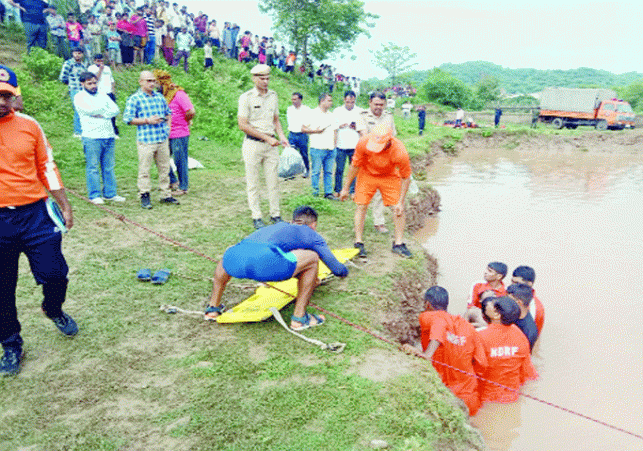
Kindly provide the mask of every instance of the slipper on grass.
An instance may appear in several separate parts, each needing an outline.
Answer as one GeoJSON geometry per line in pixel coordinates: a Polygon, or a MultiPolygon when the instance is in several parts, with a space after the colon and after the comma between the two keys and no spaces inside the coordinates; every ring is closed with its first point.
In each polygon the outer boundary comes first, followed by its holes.
{"type": "Polygon", "coordinates": [[[309,328],[323,325],[325,322],[325,318],[322,317],[315,314],[308,314],[307,311],[303,317],[298,317],[294,315],[290,316],[292,321],[299,322],[302,326],[291,326],[290,328],[294,331],[301,331],[309,328]],[[316,323],[311,323],[311,317],[315,319],[316,323]]]}
{"type": "Polygon", "coordinates": [[[163,269],[159,270],[152,276],[151,281],[152,284],[164,284],[168,279],[171,273],[172,272],[168,269],[163,269]]]}
{"type": "Polygon", "coordinates": [[[150,269],[140,269],[137,273],[137,277],[139,281],[147,282],[151,280],[152,278],[151,272],[150,269]]]}

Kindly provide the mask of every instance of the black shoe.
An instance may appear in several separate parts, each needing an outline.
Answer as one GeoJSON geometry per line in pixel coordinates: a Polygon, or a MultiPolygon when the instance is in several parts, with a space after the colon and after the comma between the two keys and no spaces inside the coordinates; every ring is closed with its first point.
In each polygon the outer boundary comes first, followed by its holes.
{"type": "Polygon", "coordinates": [[[49,317],[60,331],[62,333],[68,336],[73,336],[77,334],[79,329],[75,321],[66,313],[61,311],[61,315],[57,317],[49,317]]]}
{"type": "Polygon", "coordinates": [[[259,229],[265,227],[266,225],[261,218],[257,219],[254,219],[253,222],[255,229],[259,229]]]}
{"type": "Polygon", "coordinates": [[[20,370],[20,366],[23,356],[22,348],[18,346],[4,346],[4,354],[0,362],[0,376],[12,376],[17,374],[20,370]]]}
{"type": "Polygon", "coordinates": [[[393,244],[392,248],[392,252],[404,257],[408,258],[412,257],[412,253],[409,251],[404,243],[397,245],[393,244]]]}
{"type": "Polygon", "coordinates": [[[336,201],[340,199],[334,196],[334,195],[329,193],[324,196],[325,199],[332,200],[336,201]]]}
{"type": "Polygon", "coordinates": [[[150,198],[150,194],[148,193],[145,193],[141,194],[141,207],[145,209],[151,209],[153,208],[151,204],[150,198]]]}
{"type": "Polygon", "coordinates": [[[160,200],[161,203],[178,205],[181,203],[178,200],[173,197],[168,197],[160,200]]]}
{"type": "Polygon", "coordinates": [[[367,257],[367,253],[365,249],[364,244],[360,242],[356,242],[355,244],[354,242],[354,248],[358,249],[359,251],[357,255],[357,256],[361,258],[365,258],[367,257]]]}
{"type": "Polygon", "coordinates": [[[271,217],[270,219],[273,224],[279,223],[280,222],[284,222],[280,216],[275,216],[277,217],[271,217]]]}

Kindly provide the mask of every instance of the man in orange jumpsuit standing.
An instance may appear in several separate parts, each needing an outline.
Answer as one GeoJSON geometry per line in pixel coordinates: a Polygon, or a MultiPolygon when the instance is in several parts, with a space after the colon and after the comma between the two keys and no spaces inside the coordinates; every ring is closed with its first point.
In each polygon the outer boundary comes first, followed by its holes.
{"type": "Polygon", "coordinates": [[[360,250],[359,256],[365,257],[366,253],[363,241],[364,223],[368,206],[375,192],[380,190],[384,205],[392,207],[395,228],[392,252],[405,257],[413,256],[403,241],[403,236],[405,224],[405,211],[404,202],[411,178],[411,168],[409,156],[402,142],[393,136],[391,128],[381,125],[376,127],[369,133],[360,138],[355,149],[355,153],[340,195],[340,201],[348,198],[350,185],[354,178],[357,177],[354,200],[357,205],[354,219],[355,237],[355,248],[360,250]]]}

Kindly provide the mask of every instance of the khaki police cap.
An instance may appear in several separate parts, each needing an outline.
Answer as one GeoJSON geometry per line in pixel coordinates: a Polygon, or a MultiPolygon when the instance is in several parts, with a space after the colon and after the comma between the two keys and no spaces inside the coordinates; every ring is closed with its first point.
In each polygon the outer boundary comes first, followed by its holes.
{"type": "Polygon", "coordinates": [[[263,64],[258,64],[251,69],[251,74],[254,75],[269,75],[271,70],[269,65],[263,64]]]}

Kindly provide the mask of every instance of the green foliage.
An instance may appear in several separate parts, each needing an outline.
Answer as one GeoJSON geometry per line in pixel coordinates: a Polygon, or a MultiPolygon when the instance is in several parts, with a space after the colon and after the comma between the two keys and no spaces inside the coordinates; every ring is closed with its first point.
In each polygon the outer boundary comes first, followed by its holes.
{"type": "Polygon", "coordinates": [[[643,78],[621,89],[617,90],[620,97],[629,102],[632,107],[634,111],[643,112],[643,78]]]}
{"type": "Polygon", "coordinates": [[[30,53],[23,56],[23,61],[29,70],[34,74],[34,78],[38,81],[49,81],[58,80],[63,61],[63,59],[38,47],[33,47],[30,52],[30,53]]]}
{"type": "MultiPolygon", "coordinates": [[[[540,70],[527,68],[519,69],[509,69],[489,62],[474,61],[459,64],[445,63],[437,68],[447,72],[468,85],[475,85],[485,78],[497,79],[501,89],[510,94],[528,94],[542,91],[546,87],[552,86],[578,88],[591,86],[609,88],[620,86],[625,86],[638,81],[642,78],[643,74],[634,72],[622,74],[614,74],[607,71],[588,68],[582,68],[566,70],[540,70]]],[[[431,74],[432,70],[411,71],[409,75],[414,83],[421,84],[431,74]]]]}
{"type": "Polygon", "coordinates": [[[472,90],[463,82],[452,75],[439,69],[435,69],[429,74],[423,86],[424,95],[427,100],[433,102],[454,107],[471,108],[475,100],[472,90]]]}
{"type": "Polygon", "coordinates": [[[302,56],[306,62],[309,56],[317,60],[322,60],[340,50],[349,48],[361,34],[368,34],[366,28],[372,26],[369,22],[378,16],[365,12],[363,2],[356,0],[261,0],[259,7],[262,12],[272,14],[274,21],[274,28],[290,42],[297,54],[302,56]]]}
{"type": "Polygon", "coordinates": [[[442,143],[441,147],[445,153],[455,155],[456,151],[455,146],[455,142],[452,140],[448,141],[446,141],[442,143]]]}
{"type": "Polygon", "coordinates": [[[389,42],[386,44],[382,44],[382,49],[372,52],[374,58],[373,61],[377,66],[387,71],[389,75],[391,85],[394,85],[399,75],[410,70],[414,66],[418,63],[411,61],[416,58],[417,54],[412,52],[408,46],[401,47],[393,42],[389,42]]]}
{"type": "Polygon", "coordinates": [[[488,77],[481,78],[476,84],[476,95],[480,101],[486,104],[496,101],[500,98],[500,87],[498,79],[494,77],[488,77]]]}

